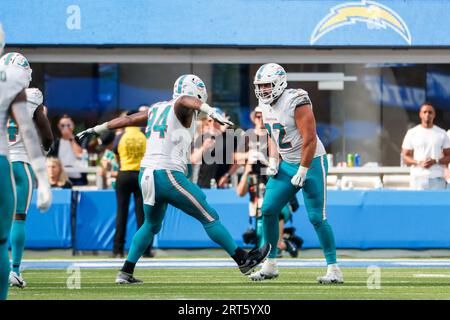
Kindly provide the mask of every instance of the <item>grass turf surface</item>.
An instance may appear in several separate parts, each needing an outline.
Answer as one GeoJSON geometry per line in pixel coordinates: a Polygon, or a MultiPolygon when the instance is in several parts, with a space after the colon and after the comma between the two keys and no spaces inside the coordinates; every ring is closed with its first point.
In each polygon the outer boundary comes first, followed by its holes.
{"type": "Polygon", "coordinates": [[[64,270],[24,270],[23,275],[28,284],[26,289],[10,288],[8,299],[14,300],[59,299],[159,299],[207,299],[254,300],[313,299],[450,299],[450,270],[439,268],[385,268],[381,270],[381,289],[368,289],[367,282],[369,275],[366,268],[348,268],[344,270],[345,285],[320,285],[316,283],[316,277],[323,274],[325,270],[320,268],[282,268],[278,279],[261,282],[253,282],[233,268],[139,269],[135,273],[136,277],[144,281],[144,284],[131,286],[113,284],[117,271],[110,269],[81,269],[81,289],[68,289],[66,284],[69,274],[64,270]]]}

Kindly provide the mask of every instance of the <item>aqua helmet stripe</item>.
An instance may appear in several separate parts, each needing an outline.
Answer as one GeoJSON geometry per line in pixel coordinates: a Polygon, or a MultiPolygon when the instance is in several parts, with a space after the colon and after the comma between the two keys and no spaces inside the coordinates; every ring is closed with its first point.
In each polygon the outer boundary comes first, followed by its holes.
{"type": "Polygon", "coordinates": [[[5,60],[5,61],[4,65],[8,65],[14,53],[9,53],[5,60]]]}
{"type": "Polygon", "coordinates": [[[178,83],[178,87],[177,90],[178,94],[181,94],[182,88],[182,84],[184,80],[187,76],[188,75],[185,75],[181,77],[178,83]]]}

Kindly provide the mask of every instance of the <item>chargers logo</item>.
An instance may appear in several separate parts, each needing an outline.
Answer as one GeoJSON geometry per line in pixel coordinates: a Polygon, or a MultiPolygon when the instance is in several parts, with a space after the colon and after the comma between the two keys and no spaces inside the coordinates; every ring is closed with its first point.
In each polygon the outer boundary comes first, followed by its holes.
{"type": "Polygon", "coordinates": [[[323,36],[331,31],[344,26],[355,24],[358,22],[362,22],[367,23],[368,28],[376,29],[384,29],[389,28],[399,34],[410,46],[412,39],[408,27],[399,15],[391,9],[376,2],[363,0],[360,2],[348,2],[331,8],[330,12],[327,16],[323,18],[315,28],[310,39],[310,44],[312,45],[323,36]]]}

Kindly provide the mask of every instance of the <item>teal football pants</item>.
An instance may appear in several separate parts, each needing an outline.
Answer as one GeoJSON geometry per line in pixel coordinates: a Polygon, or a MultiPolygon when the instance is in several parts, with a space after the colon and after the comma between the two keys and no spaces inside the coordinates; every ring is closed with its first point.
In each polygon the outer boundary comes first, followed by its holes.
{"type": "MultiPolygon", "coordinates": [[[[256,230],[257,240],[257,245],[261,247],[266,241],[265,241],[263,225],[263,217],[261,216],[256,218],[256,230]]],[[[288,204],[283,207],[281,214],[279,216],[279,221],[284,220],[285,223],[291,220],[292,216],[292,213],[290,208],[288,204]]]]}
{"type": "MultiPolygon", "coordinates": [[[[201,222],[209,237],[218,244],[231,256],[235,253],[237,246],[230,234],[221,223],[215,210],[206,202],[206,196],[198,186],[189,181],[182,172],[170,170],[154,170],[155,203],[153,206],[144,204],[145,222],[134,236],[127,260],[131,262],[136,263],[148,246],[153,240],[154,235],[160,231],[168,204],[180,209],[201,222]]],[[[143,183],[140,177],[140,183],[143,183]]]]}
{"type": "Polygon", "coordinates": [[[16,210],[13,222],[10,236],[12,257],[12,270],[20,276],[20,266],[23,255],[26,237],[25,230],[25,220],[31,200],[34,186],[35,186],[35,176],[30,164],[18,161],[20,162],[13,162],[12,164],[16,188],[16,200],[17,198],[16,210]]]}
{"type": "Polygon", "coordinates": [[[7,157],[2,155],[0,158],[0,172],[2,172],[2,179],[0,179],[0,300],[3,300],[7,298],[9,283],[9,279],[10,265],[8,253],[8,237],[10,233],[13,215],[15,210],[15,190],[13,174],[10,162],[7,157]]]}
{"type": "MultiPolygon", "coordinates": [[[[319,239],[327,264],[331,264],[336,263],[336,253],[335,242],[333,232],[331,227],[328,223],[326,215],[326,178],[328,167],[326,156],[324,155],[319,157],[314,158],[307,173],[305,184],[302,189],[305,205],[309,219],[312,224],[319,239]]],[[[269,255],[270,258],[275,258],[277,254],[277,244],[279,236],[279,227],[278,225],[279,213],[288,202],[300,189],[293,186],[290,180],[297,172],[299,165],[282,161],[279,166],[279,170],[276,176],[270,178],[267,184],[262,209],[264,236],[267,241],[272,245],[272,249],[269,255]]]]}

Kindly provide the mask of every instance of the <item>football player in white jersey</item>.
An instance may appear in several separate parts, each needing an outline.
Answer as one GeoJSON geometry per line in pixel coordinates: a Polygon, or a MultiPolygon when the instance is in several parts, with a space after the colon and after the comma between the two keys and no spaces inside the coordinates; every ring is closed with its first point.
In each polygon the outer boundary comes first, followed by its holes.
{"type": "MultiPolygon", "coordinates": [[[[7,121],[7,129],[10,160],[12,165],[16,188],[16,207],[10,237],[12,261],[12,268],[9,279],[10,285],[23,288],[27,285],[23,278],[20,271],[20,266],[23,254],[25,243],[25,227],[26,215],[31,201],[35,178],[18,126],[13,117],[9,117],[7,121]]],[[[44,112],[43,97],[42,93],[39,89],[33,88],[28,88],[25,90],[27,99],[27,106],[29,114],[37,128],[39,133],[44,151],[48,152],[53,142],[53,135],[51,130],[51,126],[44,112]]],[[[12,52],[4,55],[0,60],[0,65],[13,65],[22,66],[27,59],[19,53],[12,52]]]]}
{"type": "MultiPolygon", "coordinates": [[[[28,87],[31,80],[31,73],[29,70],[28,62],[22,61],[22,65],[0,65],[0,137],[5,137],[0,140],[0,171],[4,175],[0,182],[0,299],[6,299],[9,285],[10,264],[8,254],[8,238],[10,233],[13,215],[15,210],[15,184],[9,157],[7,138],[7,120],[11,115],[21,128],[21,136],[24,142],[29,158],[31,164],[38,181],[37,203],[38,207],[41,211],[47,210],[51,203],[51,191],[46,172],[46,163],[40,147],[39,140],[36,130],[27,109],[25,89],[28,87]]],[[[0,55],[2,54],[4,45],[4,33],[0,23],[0,55]]]]}
{"type": "Polygon", "coordinates": [[[273,246],[268,258],[263,264],[261,270],[257,271],[250,275],[251,280],[263,280],[278,277],[278,270],[276,265],[277,243],[279,237],[278,220],[278,215],[281,210],[298,191],[302,189],[308,216],[317,234],[327,262],[328,267],[326,275],[317,279],[318,283],[343,283],[343,276],[336,262],[336,251],[333,231],[327,220],[326,211],[326,178],[328,165],[324,147],[316,133],[316,125],[311,102],[306,91],[299,89],[287,89],[287,78],[285,70],[279,64],[269,63],[261,66],[254,77],[255,93],[259,101],[259,106],[262,110],[264,124],[270,136],[270,150],[269,167],[266,173],[271,176],[267,184],[262,208],[263,220],[263,227],[265,239],[273,246]]]}
{"type": "Polygon", "coordinates": [[[241,272],[247,275],[266,257],[270,250],[270,243],[259,248],[248,252],[237,246],[235,242],[225,227],[221,223],[215,210],[207,203],[205,195],[198,186],[189,181],[186,176],[188,169],[191,146],[196,128],[198,111],[203,111],[216,121],[222,124],[233,125],[213,108],[207,104],[207,92],[203,81],[195,75],[183,75],[177,79],[174,85],[173,99],[153,104],[148,110],[128,116],[117,118],[79,133],[77,137],[81,139],[92,134],[100,134],[106,131],[131,126],[146,126],[146,135],[147,139],[146,152],[141,162],[140,183],[144,201],[145,221],[135,235],[127,259],[124,264],[116,279],[117,284],[130,284],[143,282],[133,277],[135,265],[153,239],[154,235],[160,231],[165,212],[168,204],[180,209],[200,221],[210,238],[224,249],[236,262],[241,272]]]}

